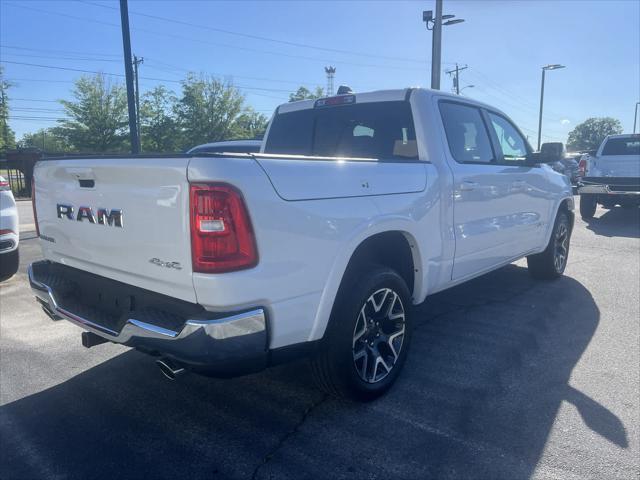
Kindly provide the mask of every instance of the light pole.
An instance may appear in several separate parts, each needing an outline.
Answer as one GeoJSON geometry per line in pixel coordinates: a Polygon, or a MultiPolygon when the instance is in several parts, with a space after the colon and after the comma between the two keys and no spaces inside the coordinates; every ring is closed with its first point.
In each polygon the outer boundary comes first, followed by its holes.
{"type": "Polygon", "coordinates": [[[442,15],[442,0],[436,0],[436,5],[435,18],[432,11],[423,11],[423,20],[426,24],[427,29],[432,31],[432,54],[431,77],[431,89],[440,90],[441,55],[441,48],[442,26],[446,26],[464,22],[464,19],[454,19],[455,15],[442,15]]]}
{"type": "Polygon", "coordinates": [[[542,67],[541,93],[540,98],[540,109],[539,116],[538,135],[537,150],[540,151],[541,141],[541,136],[542,120],[543,108],[544,90],[545,78],[545,74],[547,70],[552,70],[564,68],[566,67],[564,65],[556,64],[547,65],[542,67]]]}
{"type": "Polygon", "coordinates": [[[634,124],[633,131],[634,135],[636,133],[636,129],[638,113],[638,107],[640,104],[640,102],[636,102],[634,116],[634,124]]]}

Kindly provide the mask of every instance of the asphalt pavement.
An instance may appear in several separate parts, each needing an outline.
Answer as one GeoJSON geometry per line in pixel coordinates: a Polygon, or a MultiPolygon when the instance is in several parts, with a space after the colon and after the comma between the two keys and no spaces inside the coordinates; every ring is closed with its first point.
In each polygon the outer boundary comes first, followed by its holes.
{"type": "Polygon", "coordinates": [[[640,479],[640,216],[638,210],[598,210],[594,221],[576,221],[566,276],[551,283],[531,280],[523,261],[432,297],[418,308],[418,323],[406,368],[391,392],[374,403],[356,404],[323,395],[314,386],[307,363],[301,361],[240,378],[222,381],[189,374],[172,383],[161,375],[152,358],[112,343],[86,349],[80,344],[80,329],[64,321],[51,322],[32,299],[25,273],[26,266],[40,256],[29,202],[18,202],[21,216],[20,273],[0,285],[0,477],[4,479],[220,478],[467,479],[640,479]]]}

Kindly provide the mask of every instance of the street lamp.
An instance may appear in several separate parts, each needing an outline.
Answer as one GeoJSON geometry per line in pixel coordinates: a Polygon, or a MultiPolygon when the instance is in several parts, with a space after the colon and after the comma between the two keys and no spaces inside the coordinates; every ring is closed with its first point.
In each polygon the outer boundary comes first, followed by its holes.
{"type": "Polygon", "coordinates": [[[442,0],[436,0],[435,18],[432,11],[423,11],[423,20],[426,24],[428,30],[433,31],[432,38],[432,57],[431,80],[431,89],[440,90],[441,51],[441,38],[443,25],[451,25],[464,22],[464,19],[454,19],[455,15],[442,15],[442,0]]]}
{"type": "Polygon", "coordinates": [[[539,152],[541,144],[541,134],[542,122],[543,106],[544,90],[545,78],[545,74],[547,70],[552,70],[564,68],[566,67],[564,65],[556,64],[551,64],[542,67],[541,93],[540,100],[539,124],[538,127],[538,139],[537,148],[539,152]]]}
{"type": "Polygon", "coordinates": [[[464,87],[460,89],[460,94],[464,89],[469,88],[473,88],[476,86],[473,84],[465,86],[464,87]]]}

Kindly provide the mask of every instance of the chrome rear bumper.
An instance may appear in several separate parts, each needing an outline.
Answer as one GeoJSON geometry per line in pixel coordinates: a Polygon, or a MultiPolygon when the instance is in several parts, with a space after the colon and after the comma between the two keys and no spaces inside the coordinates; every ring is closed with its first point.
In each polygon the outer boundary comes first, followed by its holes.
{"type": "Polygon", "coordinates": [[[581,194],[618,195],[627,195],[634,196],[640,195],[640,191],[620,191],[612,190],[609,185],[579,185],[578,188],[578,193],[581,194]]]}
{"type": "Polygon", "coordinates": [[[217,314],[206,312],[178,322],[178,328],[166,328],[161,318],[156,321],[148,313],[137,318],[134,311],[118,331],[100,323],[99,319],[91,318],[62,304],[47,272],[52,262],[43,261],[31,264],[28,268],[29,281],[33,292],[47,314],[54,319],[65,319],[109,341],[140,349],[146,352],[170,357],[185,364],[204,368],[214,374],[228,375],[260,370],[266,366],[268,353],[267,338],[267,323],[264,310],[260,308],[237,313],[217,314]]]}

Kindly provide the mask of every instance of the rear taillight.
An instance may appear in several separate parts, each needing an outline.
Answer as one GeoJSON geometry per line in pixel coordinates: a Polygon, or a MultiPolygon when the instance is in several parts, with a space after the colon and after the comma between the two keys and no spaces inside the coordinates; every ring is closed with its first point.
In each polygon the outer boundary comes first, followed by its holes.
{"type": "Polygon", "coordinates": [[[36,235],[39,237],[39,229],[37,213],[36,206],[36,198],[35,179],[36,178],[32,177],[31,184],[31,193],[32,203],[34,222],[36,231],[36,235]]]}
{"type": "Polygon", "coordinates": [[[578,177],[582,177],[586,176],[587,162],[586,158],[581,158],[578,165],[578,177]]]}
{"type": "Polygon", "coordinates": [[[252,227],[246,207],[240,192],[232,186],[225,184],[191,184],[190,190],[192,264],[194,272],[209,273],[219,273],[251,268],[257,264],[258,256],[252,227]]]}

